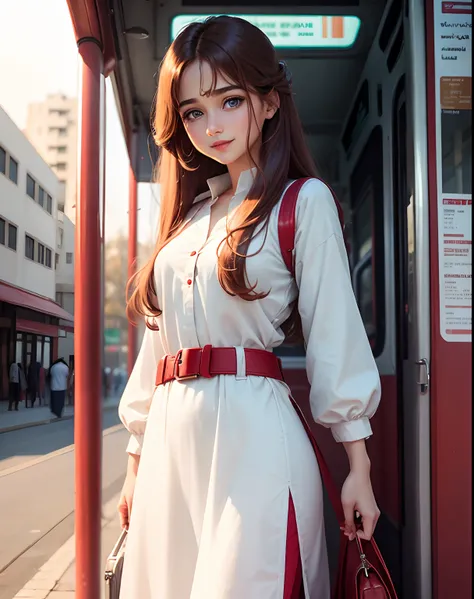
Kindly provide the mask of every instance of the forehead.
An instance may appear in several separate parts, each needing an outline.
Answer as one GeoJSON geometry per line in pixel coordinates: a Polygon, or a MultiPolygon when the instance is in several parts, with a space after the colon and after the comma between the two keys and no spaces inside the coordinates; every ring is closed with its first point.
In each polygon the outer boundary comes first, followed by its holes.
{"type": "Polygon", "coordinates": [[[206,96],[211,90],[235,84],[235,83],[218,71],[215,75],[207,62],[196,60],[186,67],[180,79],[179,85],[178,96],[179,102],[192,98],[199,99],[206,96]]]}

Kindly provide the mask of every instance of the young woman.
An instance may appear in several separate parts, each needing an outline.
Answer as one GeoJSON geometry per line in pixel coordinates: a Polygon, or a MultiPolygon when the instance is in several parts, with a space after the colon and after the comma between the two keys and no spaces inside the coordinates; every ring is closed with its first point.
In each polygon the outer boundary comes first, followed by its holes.
{"type": "Polygon", "coordinates": [[[303,594],[308,599],[328,599],[330,590],[323,518],[321,479],[313,449],[292,404],[272,350],[284,341],[283,327],[297,306],[305,339],[313,416],[317,422],[332,429],[335,439],[345,445],[351,467],[342,492],[348,537],[355,536],[354,509],[362,515],[364,539],[372,535],[379,513],[372,490],[365,439],[371,435],[369,420],[377,408],[380,394],[379,376],[352,291],[344,241],[333,196],[323,182],[311,178],[299,192],[296,217],[295,280],[287,270],[280,251],[277,231],[279,203],[291,180],[314,176],[315,170],[305,143],[286,70],[267,37],[247,21],[223,16],[190,25],[181,32],[168,51],[161,69],[154,122],[156,144],[160,147],[161,218],[157,251],[139,274],[128,308],[148,321],[143,343],[120,405],[120,417],[131,434],[128,471],[119,505],[122,526],[129,527],[121,599],[293,599],[303,594]]]}

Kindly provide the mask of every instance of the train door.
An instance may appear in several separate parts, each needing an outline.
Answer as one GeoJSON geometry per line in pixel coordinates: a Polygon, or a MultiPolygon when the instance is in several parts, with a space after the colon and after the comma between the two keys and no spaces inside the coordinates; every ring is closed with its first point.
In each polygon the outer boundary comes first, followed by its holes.
{"type": "Polygon", "coordinates": [[[401,596],[416,599],[430,599],[431,593],[429,355],[429,251],[427,205],[426,76],[423,3],[412,0],[405,2],[395,0],[387,6],[366,63],[357,95],[342,137],[343,162],[349,195],[354,290],[381,375],[383,398],[379,409],[373,420],[374,436],[367,445],[371,456],[374,487],[382,513],[376,536],[401,596]]]}

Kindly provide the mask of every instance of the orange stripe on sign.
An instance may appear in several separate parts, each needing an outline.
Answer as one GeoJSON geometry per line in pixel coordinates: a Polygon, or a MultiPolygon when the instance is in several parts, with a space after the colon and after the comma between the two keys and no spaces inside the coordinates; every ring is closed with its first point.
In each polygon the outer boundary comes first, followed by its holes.
{"type": "Polygon", "coordinates": [[[332,17],[332,38],[339,39],[345,38],[344,37],[344,17],[332,17]]]}
{"type": "Polygon", "coordinates": [[[328,38],[328,17],[322,17],[322,37],[324,38],[328,38]]]}

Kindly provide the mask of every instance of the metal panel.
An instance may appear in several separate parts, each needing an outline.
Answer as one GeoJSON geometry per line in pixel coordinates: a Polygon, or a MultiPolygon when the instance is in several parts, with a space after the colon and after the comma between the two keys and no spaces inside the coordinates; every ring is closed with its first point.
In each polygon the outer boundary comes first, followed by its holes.
{"type": "Polygon", "coordinates": [[[419,599],[432,599],[431,552],[430,410],[430,391],[428,387],[419,384],[421,371],[420,361],[425,360],[428,366],[430,355],[430,283],[429,220],[427,122],[425,16],[423,0],[409,0],[409,19],[406,23],[409,68],[408,73],[408,116],[413,134],[413,192],[408,211],[408,232],[411,266],[409,280],[409,303],[410,307],[408,359],[404,362],[404,394],[405,516],[403,540],[404,584],[404,595],[419,599]]]}

